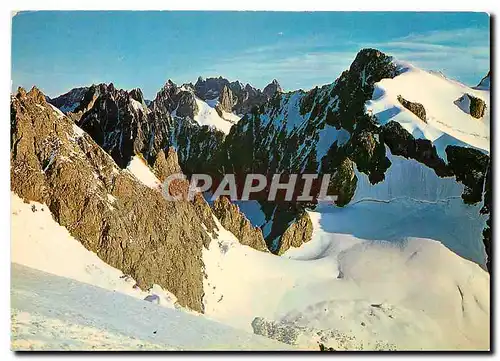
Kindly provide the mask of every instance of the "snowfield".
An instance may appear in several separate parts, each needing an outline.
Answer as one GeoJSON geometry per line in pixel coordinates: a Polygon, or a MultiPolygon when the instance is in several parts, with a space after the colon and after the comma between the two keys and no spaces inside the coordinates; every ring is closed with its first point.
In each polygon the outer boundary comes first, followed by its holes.
{"type": "Polygon", "coordinates": [[[454,177],[439,178],[433,170],[414,160],[391,154],[387,146],[386,153],[391,162],[391,166],[387,171],[383,182],[372,185],[369,181],[367,175],[356,170],[358,180],[356,192],[350,204],[344,208],[332,207],[318,207],[317,212],[335,213],[335,220],[324,226],[332,232],[355,235],[364,239],[398,241],[410,236],[428,238],[439,241],[459,255],[486,268],[486,256],[481,238],[487,217],[480,214],[481,203],[474,205],[465,205],[461,198],[464,186],[456,181],[454,177]]]}
{"type": "Polygon", "coordinates": [[[78,351],[101,350],[164,350],[289,350],[291,346],[229,327],[189,313],[163,307],[122,294],[37,270],[13,263],[12,267],[11,314],[11,347],[15,350],[71,350],[78,351]]]}
{"type": "Polygon", "coordinates": [[[320,342],[337,350],[489,350],[489,274],[477,265],[458,256],[438,242],[426,238],[407,237],[404,242],[369,241],[351,235],[331,232],[325,225],[336,222],[335,214],[324,212],[309,212],[314,224],[313,240],[298,249],[291,249],[281,257],[260,252],[240,244],[231,233],[222,230],[203,255],[208,277],[205,281],[205,311],[208,316],[234,327],[268,336],[304,349],[317,349],[320,342]]]}
{"type": "Polygon", "coordinates": [[[47,206],[36,202],[24,203],[22,199],[11,193],[11,232],[12,236],[11,249],[11,262],[47,272],[58,276],[65,277],[78,281],[125,294],[142,300],[151,295],[157,295],[160,299],[160,305],[172,308],[177,307],[177,299],[173,294],[156,285],[146,293],[133,286],[137,283],[130,276],[124,275],[121,271],[110,266],[103,261],[94,253],[86,249],[79,241],[72,237],[65,227],[60,226],[52,217],[51,213],[47,206]]]}
{"type": "Polygon", "coordinates": [[[234,115],[230,117],[229,113],[225,113],[228,120],[221,118],[215,109],[208,104],[202,100],[196,97],[195,99],[198,109],[198,114],[194,116],[194,120],[201,125],[207,125],[215,128],[227,134],[228,134],[233,124],[233,122],[237,122],[240,118],[234,115]]]}
{"type": "Polygon", "coordinates": [[[68,231],[54,221],[46,205],[34,202],[25,203],[13,193],[11,199],[12,224],[11,283],[11,347],[15,350],[249,350],[288,350],[291,346],[214,322],[195,312],[184,309],[177,305],[175,296],[156,285],[146,292],[134,287],[135,281],[118,270],[106,264],[70,235],[68,231]]]}
{"type": "Polygon", "coordinates": [[[468,87],[456,81],[447,78],[441,74],[429,72],[419,69],[406,62],[396,62],[402,73],[392,79],[384,79],[375,85],[372,100],[365,104],[365,109],[375,115],[380,123],[384,124],[392,120],[398,122],[411,134],[416,138],[423,138],[432,141],[436,146],[439,156],[446,160],[445,147],[450,144],[475,147],[489,153],[490,133],[490,108],[489,104],[490,94],[489,89],[483,90],[468,87]],[[459,101],[466,93],[483,100],[486,104],[485,115],[480,119],[473,118],[459,101]],[[410,111],[403,107],[397,99],[398,94],[408,101],[422,103],[426,112],[426,123],[410,111]]]}
{"type": "Polygon", "coordinates": [[[148,187],[155,189],[162,189],[162,184],[142,158],[136,155],[132,159],[126,168],[128,172],[129,172],[142,183],[148,187]]]}

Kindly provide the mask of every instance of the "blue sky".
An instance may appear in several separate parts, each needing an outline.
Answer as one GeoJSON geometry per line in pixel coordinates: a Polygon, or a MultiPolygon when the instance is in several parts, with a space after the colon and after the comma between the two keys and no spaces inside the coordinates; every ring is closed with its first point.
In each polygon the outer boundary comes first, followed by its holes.
{"type": "Polygon", "coordinates": [[[286,90],[305,89],[334,81],[351,63],[360,48],[374,47],[426,69],[441,71],[451,77],[470,85],[476,85],[489,69],[489,17],[486,13],[316,12],[79,12],[20,12],[12,19],[12,73],[13,89],[22,86],[26,88],[36,85],[49,96],[56,96],[74,87],[103,82],[112,82],[118,87],[126,89],[140,87],[147,98],[152,99],[168,78],[177,83],[195,82],[199,75],[206,77],[220,75],[262,88],[275,77],[286,90]]]}

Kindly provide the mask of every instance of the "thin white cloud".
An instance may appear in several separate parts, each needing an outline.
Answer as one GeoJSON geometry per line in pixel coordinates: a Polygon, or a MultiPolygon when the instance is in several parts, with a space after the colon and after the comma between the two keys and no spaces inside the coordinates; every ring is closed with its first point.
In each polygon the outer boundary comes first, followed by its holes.
{"type": "Polygon", "coordinates": [[[354,59],[357,51],[350,51],[348,52],[319,52],[289,55],[284,54],[271,57],[265,54],[260,53],[256,53],[252,56],[246,55],[223,59],[211,66],[206,67],[204,71],[209,74],[218,74],[222,73],[231,78],[248,79],[252,79],[256,86],[262,87],[274,78],[278,79],[283,87],[290,90],[300,87],[307,89],[319,85],[332,82],[347,68],[354,59]]]}
{"type": "Polygon", "coordinates": [[[280,40],[272,44],[249,48],[237,55],[224,58],[218,58],[215,62],[211,59],[207,59],[205,68],[200,70],[204,76],[222,75],[229,78],[252,82],[254,86],[263,87],[274,78],[278,79],[284,88],[290,90],[299,88],[308,89],[315,86],[332,82],[345,70],[349,68],[360,48],[369,47],[377,48],[401,60],[405,60],[425,69],[441,71],[448,76],[464,81],[464,75],[478,81],[489,69],[489,34],[487,30],[467,28],[457,30],[435,31],[391,39],[386,42],[372,43],[354,43],[348,40],[337,39],[335,44],[318,38],[280,40]],[[341,51],[331,49],[345,49],[341,51]],[[310,49],[322,49],[315,51],[310,49]]]}
{"type": "Polygon", "coordinates": [[[463,29],[443,30],[434,31],[423,33],[413,34],[397,39],[401,41],[421,43],[430,43],[434,44],[445,43],[453,43],[460,42],[465,44],[477,41],[487,41],[489,44],[489,32],[487,29],[475,28],[461,28],[463,29]]]}
{"type": "Polygon", "coordinates": [[[436,31],[418,34],[412,34],[383,43],[377,43],[371,45],[394,56],[399,59],[408,61],[424,69],[441,71],[448,76],[470,83],[480,79],[489,69],[490,53],[489,29],[467,28],[461,29],[436,31]]]}

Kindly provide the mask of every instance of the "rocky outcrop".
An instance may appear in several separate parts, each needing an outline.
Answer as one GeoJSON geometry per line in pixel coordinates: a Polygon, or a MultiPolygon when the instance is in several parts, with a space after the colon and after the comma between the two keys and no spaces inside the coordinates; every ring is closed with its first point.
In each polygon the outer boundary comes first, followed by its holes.
{"type": "Polygon", "coordinates": [[[285,252],[292,247],[298,248],[303,244],[310,241],[312,237],[313,226],[310,218],[306,211],[304,212],[289,226],[283,234],[280,241],[280,245],[277,254],[281,255],[285,252]]]}
{"type": "Polygon", "coordinates": [[[167,155],[165,155],[165,151],[161,150],[157,153],[156,158],[153,164],[153,170],[158,179],[163,183],[167,177],[173,174],[178,174],[183,173],[181,169],[178,162],[178,157],[176,151],[171,146],[168,150],[167,155]]]}
{"type": "Polygon", "coordinates": [[[238,206],[232,203],[225,197],[219,197],[214,202],[212,208],[215,215],[220,221],[223,227],[235,235],[241,244],[246,245],[258,250],[267,251],[267,247],[262,235],[262,233],[260,229],[253,227],[249,220],[245,216],[244,214],[240,212],[238,206]]]}
{"type": "Polygon", "coordinates": [[[194,90],[196,95],[201,99],[206,100],[210,100],[215,99],[220,96],[221,92],[224,87],[232,88],[230,82],[226,79],[220,76],[216,78],[207,78],[205,79],[200,76],[194,86],[194,90]]]}
{"type": "Polygon", "coordinates": [[[398,95],[397,98],[400,103],[407,109],[413,113],[423,121],[426,122],[426,114],[424,106],[421,104],[416,102],[412,102],[405,99],[400,95],[398,95]]]}
{"type": "Polygon", "coordinates": [[[273,97],[276,93],[281,93],[284,91],[283,90],[280,85],[276,79],[272,79],[274,80],[263,89],[263,94],[267,96],[269,98],[273,97]]]}
{"type": "Polygon", "coordinates": [[[477,119],[481,119],[483,117],[486,110],[486,103],[482,99],[478,98],[466,93],[456,100],[455,99],[454,104],[458,107],[464,112],[468,114],[477,119]]]}
{"type": "Polygon", "coordinates": [[[480,213],[488,216],[485,227],[483,230],[483,241],[487,257],[486,262],[487,271],[491,273],[492,267],[492,249],[491,245],[492,239],[492,231],[491,212],[492,206],[491,161],[489,156],[475,149],[449,145],[446,150],[449,167],[455,176],[457,180],[465,186],[462,196],[464,203],[469,204],[476,204],[482,201],[483,203],[480,213]]]}
{"type": "Polygon", "coordinates": [[[469,110],[471,116],[477,119],[479,119],[483,117],[486,109],[486,105],[484,101],[483,100],[473,96],[469,94],[466,94],[470,101],[470,106],[469,110]]]}
{"type": "Polygon", "coordinates": [[[233,95],[232,91],[230,89],[227,85],[224,85],[224,86],[220,93],[219,98],[219,104],[222,110],[226,111],[227,112],[231,112],[234,104],[233,95]]]}
{"type": "Polygon", "coordinates": [[[492,225],[491,220],[492,198],[491,172],[492,170],[491,165],[489,160],[487,168],[486,176],[484,184],[483,193],[484,201],[482,209],[480,211],[481,214],[488,215],[488,219],[486,221],[486,225],[483,231],[483,242],[485,247],[485,251],[487,256],[486,263],[487,269],[491,274],[492,268],[491,262],[492,254],[492,250],[491,246],[492,238],[492,225]]]}
{"type": "MultiPolygon", "coordinates": [[[[333,175],[330,184],[330,190],[339,196],[337,205],[346,205],[354,194],[357,182],[354,172],[354,162],[359,170],[368,174],[371,182],[375,183],[384,179],[384,173],[391,164],[385,154],[385,145],[379,141],[375,121],[365,114],[364,103],[372,97],[375,83],[384,78],[391,78],[398,74],[391,58],[375,49],[364,49],[359,52],[350,68],[346,71],[333,83],[307,92],[277,93],[266,103],[252,108],[252,111],[240,120],[226,137],[218,155],[212,158],[217,160],[216,168],[240,175],[251,173],[273,174],[278,173],[326,173],[333,175]],[[338,134],[328,129],[331,135],[325,139],[333,139],[325,152],[319,157],[316,146],[326,128],[334,127],[338,134]],[[300,112],[292,117],[290,113],[298,108],[300,112]]],[[[270,250],[277,253],[279,248],[280,239],[288,227],[305,208],[315,205],[307,203],[265,205],[267,202],[260,202],[262,207],[272,210],[269,214],[273,221],[271,231],[266,234],[266,241],[270,250]]]]}
{"type": "Polygon", "coordinates": [[[158,93],[155,100],[147,107],[141,89],[134,89],[129,92],[121,89],[117,89],[111,84],[91,85],[79,107],[67,115],[91,136],[94,141],[113,157],[115,161],[121,168],[125,168],[135,154],[142,154],[149,164],[153,165],[159,151],[166,149],[170,146],[186,145],[192,142],[198,145],[191,147],[185,146],[179,156],[181,163],[189,163],[192,157],[197,161],[200,157],[199,150],[206,148],[215,147],[213,139],[220,139],[224,135],[217,130],[199,126],[193,119],[199,110],[193,92],[176,86],[170,79],[158,93]],[[206,135],[207,141],[203,142],[206,135]]]}
{"type": "Polygon", "coordinates": [[[378,131],[373,124],[373,120],[368,116],[358,118],[357,126],[349,142],[346,147],[347,154],[356,164],[359,171],[367,174],[371,184],[375,184],[384,180],[386,170],[390,167],[391,163],[387,157],[384,143],[380,139],[377,133],[378,131]]]}
{"type": "Polygon", "coordinates": [[[194,86],[194,92],[201,100],[208,100],[219,99],[219,113],[222,109],[227,112],[233,112],[237,114],[245,114],[249,112],[254,108],[262,105],[274,96],[277,92],[281,92],[282,90],[278,82],[275,80],[265,87],[264,92],[248,84],[244,86],[240,81],[231,82],[223,77],[202,79],[200,76],[194,86]]]}
{"type": "Polygon", "coordinates": [[[137,88],[130,90],[129,94],[131,98],[140,103],[144,106],[147,106],[145,102],[143,94],[141,89],[137,88]]]}
{"type": "MultiPolygon", "coordinates": [[[[341,158],[341,160],[335,159],[331,159],[327,156],[322,160],[324,161],[323,165],[325,168],[334,169],[331,176],[328,188],[328,195],[337,195],[336,205],[340,206],[344,206],[349,203],[353,196],[354,196],[358,180],[354,168],[354,162],[347,158],[341,158]]],[[[331,152],[333,155],[335,152],[331,152]]]]}
{"type": "MultiPolygon", "coordinates": [[[[116,162],[121,168],[125,168],[135,154],[145,151],[148,144],[147,130],[152,127],[148,120],[148,113],[147,108],[137,107],[137,103],[128,92],[120,89],[116,89],[113,84],[101,84],[91,88],[85,97],[94,99],[90,108],[86,111],[76,123],[92,137],[96,142],[100,146],[113,157],[116,162]]],[[[82,102],[82,107],[87,102],[82,102]]]]}
{"type": "Polygon", "coordinates": [[[61,116],[45,102],[43,94],[35,88],[27,93],[21,88],[11,101],[11,190],[24,199],[46,203],[57,222],[63,226],[88,249],[94,252],[107,263],[136,279],[140,287],[145,289],[156,283],[175,294],[180,304],[198,311],[202,311],[203,283],[202,247],[208,245],[210,239],[202,226],[203,222],[193,204],[189,202],[169,202],[164,199],[160,191],[144,185],[127,171],[122,171],[109,156],[86,134],[76,127],[70,119],[61,116]]]}

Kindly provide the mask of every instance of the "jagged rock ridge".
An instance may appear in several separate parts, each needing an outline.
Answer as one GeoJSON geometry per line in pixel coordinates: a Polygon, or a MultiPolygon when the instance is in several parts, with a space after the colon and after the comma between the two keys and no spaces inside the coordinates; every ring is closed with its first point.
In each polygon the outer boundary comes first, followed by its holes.
{"type": "MultiPolygon", "coordinates": [[[[202,311],[203,281],[201,252],[203,247],[207,247],[210,240],[202,224],[210,231],[212,226],[199,217],[199,209],[189,202],[166,202],[160,191],[145,186],[129,172],[118,167],[110,156],[68,118],[49,105],[40,91],[34,87],[28,94],[21,88],[11,100],[11,190],[24,199],[46,203],[56,221],[63,226],[88,249],[94,252],[107,263],[136,279],[140,288],[147,288],[156,283],[174,293],[181,304],[197,311],[202,311]]],[[[130,105],[130,100],[117,91],[112,91],[120,104],[130,105]]],[[[97,109],[113,104],[109,98],[103,98],[97,109]]]]}

